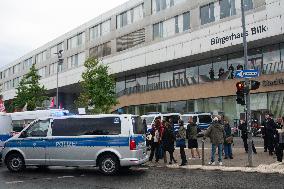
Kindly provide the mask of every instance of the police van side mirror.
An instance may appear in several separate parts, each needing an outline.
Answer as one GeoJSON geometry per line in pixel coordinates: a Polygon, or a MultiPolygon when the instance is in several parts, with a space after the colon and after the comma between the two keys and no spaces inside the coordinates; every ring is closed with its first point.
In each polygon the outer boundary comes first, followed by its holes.
{"type": "Polygon", "coordinates": [[[27,136],[27,131],[23,131],[20,136],[20,138],[26,138],[27,136]]]}

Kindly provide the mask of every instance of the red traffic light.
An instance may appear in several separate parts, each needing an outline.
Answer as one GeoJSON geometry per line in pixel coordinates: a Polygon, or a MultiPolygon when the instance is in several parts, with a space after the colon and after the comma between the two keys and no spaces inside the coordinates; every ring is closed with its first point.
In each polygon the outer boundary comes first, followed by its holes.
{"type": "Polygon", "coordinates": [[[236,86],[238,91],[243,90],[244,90],[245,86],[245,84],[242,80],[241,82],[237,82],[236,86]]]}

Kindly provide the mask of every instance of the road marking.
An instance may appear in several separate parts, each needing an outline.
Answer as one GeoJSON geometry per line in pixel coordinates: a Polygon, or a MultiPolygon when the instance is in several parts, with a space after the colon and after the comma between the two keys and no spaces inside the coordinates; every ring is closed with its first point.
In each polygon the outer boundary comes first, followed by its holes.
{"type": "Polygon", "coordinates": [[[6,184],[12,184],[23,183],[25,181],[14,181],[10,182],[6,182],[6,184]]]}
{"type": "Polygon", "coordinates": [[[59,179],[68,178],[74,178],[74,176],[64,176],[60,177],[56,177],[59,179]]]}

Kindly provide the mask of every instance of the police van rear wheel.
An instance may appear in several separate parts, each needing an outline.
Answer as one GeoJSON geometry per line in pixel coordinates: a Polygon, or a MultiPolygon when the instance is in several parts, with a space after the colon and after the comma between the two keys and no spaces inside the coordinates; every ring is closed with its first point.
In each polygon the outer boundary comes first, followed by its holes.
{"type": "Polygon", "coordinates": [[[102,173],[106,175],[112,175],[116,174],[119,168],[119,164],[118,160],[114,155],[110,154],[105,154],[107,155],[103,155],[100,159],[99,164],[99,168],[102,173]]]}
{"type": "Polygon", "coordinates": [[[25,169],[25,165],[23,157],[19,154],[10,154],[7,158],[7,168],[12,172],[19,172],[25,169]]]}

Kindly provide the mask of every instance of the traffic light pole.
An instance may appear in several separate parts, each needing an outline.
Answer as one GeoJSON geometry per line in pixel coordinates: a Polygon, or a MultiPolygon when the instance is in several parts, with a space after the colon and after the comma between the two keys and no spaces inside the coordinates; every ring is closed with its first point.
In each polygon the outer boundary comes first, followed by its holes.
{"type": "MultiPolygon", "coordinates": [[[[251,167],[253,166],[252,157],[252,137],[251,122],[251,118],[250,99],[250,90],[246,90],[246,119],[248,135],[248,166],[251,167]]],[[[241,5],[242,21],[243,37],[244,55],[244,64],[245,62],[244,69],[247,70],[248,68],[248,56],[247,39],[246,32],[245,15],[244,4],[244,0],[241,0],[241,5]]],[[[245,78],[246,88],[248,88],[249,84],[249,79],[245,78]]]]}

